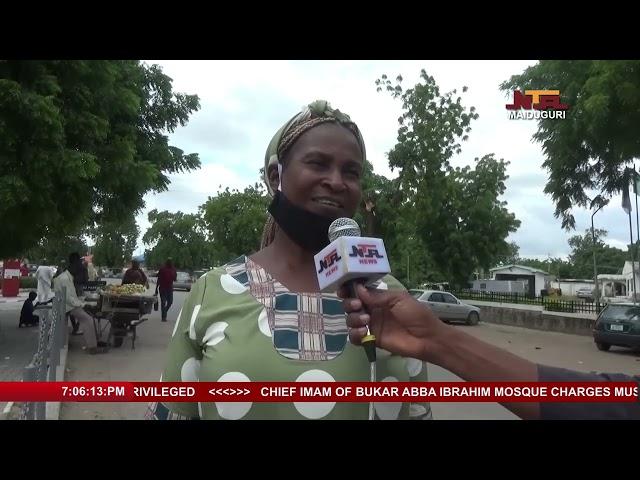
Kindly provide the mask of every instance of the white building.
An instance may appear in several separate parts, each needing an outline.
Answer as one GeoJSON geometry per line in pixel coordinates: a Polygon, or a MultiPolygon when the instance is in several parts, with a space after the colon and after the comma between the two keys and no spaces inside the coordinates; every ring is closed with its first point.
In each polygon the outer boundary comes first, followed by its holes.
{"type": "Polygon", "coordinates": [[[640,262],[635,262],[635,267],[636,268],[632,269],[632,261],[626,261],[622,270],[622,274],[625,278],[625,284],[626,288],[627,296],[631,296],[633,293],[633,283],[634,279],[633,270],[635,270],[635,275],[636,293],[640,293],[640,262]]]}
{"type": "MultiPolygon", "coordinates": [[[[598,274],[598,283],[601,289],[602,297],[606,299],[627,299],[632,297],[633,293],[633,278],[632,261],[626,261],[622,270],[622,274],[598,274]]],[[[636,293],[640,295],[640,263],[635,261],[635,271],[636,293]]]]}
{"type": "Polygon", "coordinates": [[[556,281],[551,281],[551,287],[562,290],[562,295],[571,296],[575,296],[578,290],[587,288],[592,291],[595,288],[593,280],[585,279],[560,279],[556,281]]]}
{"type": "Polygon", "coordinates": [[[525,292],[532,296],[541,296],[541,290],[550,288],[551,277],[547,272],[527,266],[517,265],[508,265],[497,267],[490,269],[492,279],[497,280],[526,281],[527,285],[525,292]]]}
{"type": "Polygon", "coordinates": [[[527,282],[523,281],[508,281],[506,280],[481,279],[477,280],[474,280],[472,289],[475,291],[498,292],[499,293],[503,292],[510,293],[525,293],[527,290],[527,282]]]}

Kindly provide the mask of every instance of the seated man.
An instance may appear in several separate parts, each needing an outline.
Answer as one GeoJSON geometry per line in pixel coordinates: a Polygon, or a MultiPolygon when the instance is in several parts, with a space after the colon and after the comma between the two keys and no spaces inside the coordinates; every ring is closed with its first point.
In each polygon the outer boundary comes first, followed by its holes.
{"type": "Polygon", "coordinates": [[[82,265],[79,255],[76,253],[70,255],[68,268],[55,278],[54,283],[54,289],[56,294],[65,298],[65,312],[71,314],[79,323],[83,328],[83,336],[88,354],[105,353],[108,351],[105,343],[97,341],[95,327],[94,329],[93,319],[84,309],[85,303],[78,298],[74,283],[75,277],[82,277],[82,265]],[[66,296],[61,294],[64,287],[66,296]]]}
{"type": "Polygon", "coordinates": [[[123,277],[122,281],[122,285],[127,284],[138,284],[143,285],[147,288],[149,288],[149,283],[147,278],[143,271],[140,269],[140,265],[138,261],[132,260],[131,264],[131,268],[127,269],[123,277]]]}
{"type": "Polygon", "coordinates": [[[33,314],[34,309],[34,305],[33,303],[37,296],[36,292],[31,291],[29,294],[28,298],[24,303],[21,311],[19,323],[19,328],[22,328],[24,326],[35,326],[39,324],[39,317],[33,314]]]}

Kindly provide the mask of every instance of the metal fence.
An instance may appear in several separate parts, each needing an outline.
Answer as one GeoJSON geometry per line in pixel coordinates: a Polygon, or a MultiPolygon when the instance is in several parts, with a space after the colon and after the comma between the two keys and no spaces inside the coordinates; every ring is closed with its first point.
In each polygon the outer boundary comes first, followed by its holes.
{"type": "Polygon", "coordinates": [[[574,301],[562,300],[547,296],[545,297],[532,297],[522,293],[510,292],[494,292],[467,290],[452,291],[452,293],[457,297],[461,299],[477,300],[491,302],[520,304],[537,305],[542,306],[544,310],[550,311],[572,313],[592,313],[596,314],[600,313],[606,304],[598,302],[574,301]]]}
{"type": "MultiPolygon", "coordinates": [[[[38,346],[31,363],[24,368],[23,381],[28,382],[36,382],[55,381],[57,368],[60,364],[61,351],[67,343],[68,330],[66,320],[65,304],[66,292],[64,287],[61,292],[55,296],[51,304],[37,307],[36,311],[40,317],[38,346]]],[[[46,418],[46,402],[24,402],[19,417],[22,420],[42,420],[46,418]]]]}

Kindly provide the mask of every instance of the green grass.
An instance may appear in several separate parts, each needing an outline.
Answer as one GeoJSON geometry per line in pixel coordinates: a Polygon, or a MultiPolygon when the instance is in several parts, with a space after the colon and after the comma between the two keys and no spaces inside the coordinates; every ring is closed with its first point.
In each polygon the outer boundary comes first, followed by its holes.
{"type": "MultiPolygon", "coordinates": [[[[20,283],[19,288],[22,289],[37,289],[37,279],[34,277],[20,277],[19,281],[20,283]]],[[[0,277],[0,290],[2,287],[2,280],[0,277]]]]}
{"type": "Polygon", "coordinates": [[[25,289],[36,289],[37,287],[37,279],[34,277],[20,277],[20,288],[25,289]]]}

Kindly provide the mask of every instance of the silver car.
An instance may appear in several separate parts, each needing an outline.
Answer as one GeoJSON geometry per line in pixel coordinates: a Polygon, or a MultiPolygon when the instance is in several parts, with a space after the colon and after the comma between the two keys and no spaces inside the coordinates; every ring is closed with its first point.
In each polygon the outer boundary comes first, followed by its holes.
{"type": "Polygon", "coordinates": [[[173,289],[176,290],[180,289],[181,290],[185,290],[188,292],[190,291],[193,283],[193,278],[188,272],[178,271],[176,276],[176,280],[173,284],[173,289]]]}
{"type": "Polygon", "coordinates": [[[593,290],[590,288],[581,288],[577,290],[576,295],[577,298],[581,298],[585,300],[587,302],[593,302],[594,300],[593,290]]]}
{"type": "Polygon", "coordinates": [[[464,322],[469,325],[476,325],[480,320],[480,308],[475,306],[463,303],[450,293],[442,291],[432,290],[410,290],[409,293],[420,302],[427,304],[434,313],[442,320],[446,322],[455,321],[464,322]]]}

